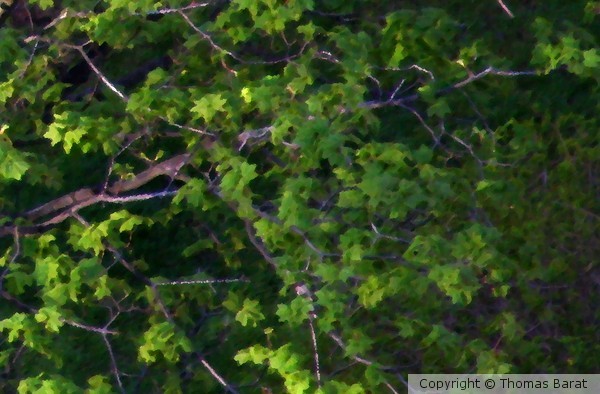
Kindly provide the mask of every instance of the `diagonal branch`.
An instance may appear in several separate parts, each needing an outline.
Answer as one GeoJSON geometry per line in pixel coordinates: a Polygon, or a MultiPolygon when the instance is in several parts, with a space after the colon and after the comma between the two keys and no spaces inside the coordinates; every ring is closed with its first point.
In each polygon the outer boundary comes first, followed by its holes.
{"type": "MultiPolygon", "coordinates": [[[[61,323],[84,330],[90,332],[98,333],[104,336],[107,335],[117,335],[120,333],[116,331],[108,329],[108,324],[103,327],[98,327],[85,324],[74,321],[61,316],[58,318],[61,323]]],[[[31,306],[23,302],[8,292],[4,290],[0,289],[0,296],[1,296],[8,301],[13,303],[19,308],[32,314],[37,314],[39,311],[39,309],[31,306]]]]}
{"type": "MultiPolygon", "coordinates": [[[[463,87],[488,75],[493,75],[505,77],[530,76],[534,76],[538,75],[538,72],[534,70],[516,71],[507,70],[500,70],[490,66],[476,74],[470,73],[468,77],[465,79],[447,87],[443,88],[436,92],[436,95],[444,95],[463,87]]],[[[374,109],[393,106],[402,106],[412,102],[416,101],[421,97],[420,94],[412,94],[407,96],[403,96],[396,99],[391,99],[383,101],[379,100],[373,100],[364,102],[358,105],[359,108],[374,109]]]]}
{"type": "Polygon", "coordinates": [[[236,394],[238,394],[238,391],[233,388],[222,376],[218,374],[214,368],[209,364],[203,356],[199,355],[197,356],[200,362],[209,372],[223,387],[227,393],[236,394]]]}
{"type": "Polygon", "coordinates": [[[12,224],[0,226],[0,238],[15,233],[15,229],[19,227],[20,234],[29,234],[42,231],[46,228],[64,221],[81,209],[101,202],[118,203],[147,200],[153,198],[158,198],[174,195],[176,191],[169,190],[153,193],[147,193],[131,196],[122,196],[121,194],[138,189],[159,176],[166,176],[186,180],[185,176],[178,175],[179,171],[189,162],[191,156],[188,152],[173,157],[150,167],[130,179],[117,181],[100,192],[95,191],[93,187],[86,187],[57,198],[24,213],[16,216],[35,223],[28,226],[18,226],[12,224]],[[40,223],[35,222],[48,216],[52,217],[40,223]]]}
{"type": "Polygon", "coordinates": [[[85,52],[81,46],[76,46],[74,45],[62,44],[70,48],[77,50],[91,69],[104,84],[106,86],[124,101],[128,101],[128,97],[123,93],[117,89],[103,73],[96,67],[92,61],[85,52]]]}
{"type": "MultiPolygon", "coordinates": [[[[192,29],[216,51],[228,56],[237,61],[243,64],[256,65],[271,65],[280,63],[289,62],[294,59],[300,57],[308,45],[307,41],[300,49],[298,53],[292,55],[288,55],[278,59],[257,61],[245,60],[235,53],[224,48],[215,42],[211,36],[200,29],[194,23],[182,10],[177,10],[179,14],[192,29]]],[[[237,72],[226,67],[228,71],[234,74],[237,72]]]]}
{"type": "Polygon", "coordinates": [[[503,1],[504,0],[497,0],[497,1],[500,6],[510,18],[514,18],[514,16],[513,14],[503,1]]]}

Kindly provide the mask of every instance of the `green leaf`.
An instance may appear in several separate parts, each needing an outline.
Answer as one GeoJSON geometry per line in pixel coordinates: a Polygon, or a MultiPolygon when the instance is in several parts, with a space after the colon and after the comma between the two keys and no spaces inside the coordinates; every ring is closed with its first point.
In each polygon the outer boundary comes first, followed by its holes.
{"type": "Polygon", "coordinates": [[[357,330],[352,332],[352,336],[347,342],[345,350],[345,356],[352,356],[364,354],[364,353],[369,351],[371,347],[374,342],[372,338],[369,337],[365,334],[357,330]]]}
{"type": "Polygon", "coordinates": [[[45,327],[51,332],[57,333],[63,324],[61,320],[61,315],[55,307],[46,307],[39,309],[35,316],[35,320],[38,322],[45,323],[45,327]]]}
{"type": "MultiPolygon", "coordinates": [[[[5,103],[6,103],[8,99],[10,99],[14,92],[14,88],[12,79],[8,81],[0,83],[0,103],[4,104],[5,103]]],[[[6,129],[5,125],[1,130],[2,130],[3,133],[6,129]]]]}
{"type": "Polygon", "coordinates": [[[40,5],[39,6],[42,10],[46,10],[54,6],[54,0],[34,0],[30,2],[32,3],[40,5]]]}
{"type": "Polygon", "coordinates": [[[494,185],[494,182],[489,180],[485,180],[485,179],[477,183],[476,191],[481,191],[486,189],[494,185]]]}
{"type": "Polygon", "coordinates": [[[106,272],[104,268],[97,258],[94,257],[92,258],[80,260],[77,264],[77,267],[71,271],[71,282],[76,278],[84,283],[90,284],[94,283],[99,278],[106,272]]]}
{"type": "Polygon", "coordinates": [[[369,383],[373,386],[377,386],[381,384],[381,383],[385,383],[386,381],[385,375],[377,365],[371,365],[366,368],[365,373],[365,377],[369,383]]]}
{"type": "Polygon", "coordinates": [[[50,285],[59,279],[60,262],[58,258],[52,256],[48,256],[44,258],[37,259],[35,263],[35,269],[33,273],[33,276],[38,284],[43,285],[50,285]]]}
{"type": "Polygon", "coordinates": [[[139,217],[133,216],[131,216],[123,222],[119,228],[119,232],[123,232],[130,231],[136,226],[144,223],[143,219],[139,217]]]}
{"type": "Polygon", "coordinates": [[[352,384],[351,386],[345,383],[337,381],[327,381],[323,386],[316,391],[316,393],[321,394],[364,394],[365,390],[362,385],[358,384],[352,384]]]}
{"type": "Polygon", "coordinates": [[[191,344],[188,338],[169,322],[162,322],[151,326],[143,335],[143,340],[142,344],[139,348],[139,357],[142,361],[150,363],[157,361],[157,356],[161,355],[168,362],[173,363],[179,360],[180,356],[180,352],[189,352],[191,349],[191,344]]]}
{"type": "Polygon", "coordinates": [[[297,369],[300,363],[300,356],[296,353],[291,350],[291,346],[287,344],[275,350],[269,360],[270,367],[283,375],[294,373],[297,369]]]}
{"type": "Polygon", "coordinates": [[[598,68],[600,65],[600,51],[597,49],[589,49],[591,50],[584,51],[583,54],[583,65],[586,67],[594,69],[598,68]]]}
{"type": "Polygon", "coordinates": [[[248,162],[244,162],[240,164],[241,180],[244,184],[249,184],[250,181],[254,179],[258,176],[255,170],[257,165],[251,164],[246,163],[248,162]]]}
{"type": "Polygon", "coordinates": [[[236,321],[240,322],[241,325],[245,327],[249,325],[256,327],[258,322],[265,319],[265,316],[262,314],[259,302],[255,300],[245,299],[243,302],[242,309],[238,311],[235,317],[236,321]]]}
{"type": "Polygon", "coordinates": [[[67,301],[69,297],[69,288],[67,284],[59,283],[54,284],[52,288],[48,290],[44,293],[44,298],[47,303],[55,305],[60,306],[64,305],[67,301]]]}
{"type": "Polygon", "coordinates": [[[23,294],[26,286],[32,285],[34,280],[33,276],[23,271],[19,270],[19,265],[16,264],[12,264],[11,270],[6,276],[7,282],[7,286],[12,291],[17,294],[23,294]]]}
{"type": "Polygon", "coordinates": [[[421,145],[418,150],[412,152],[412,155],[415,160],[420,164],[424,164],[428,163],[432,160],[433,156],[433,151],[429,148],[423,145],[421,145]]]}
{"type": "Polygon", "coordinates": [[[109,394],[113,393],[112,387],[109,379],[105,376],[99,375],[95,375],[87,380],[89,386],[87,390],[86,389],[86,394],[109,394]]]}
{"type": "Polygon", "coordinates": [[[234,358],[235,361],[239,364],[244,364],[250,362],[257,364],[261,364],[270,357],[271,351],[264,347],[260,345],[255,345],[246,349],[240,350],[234,358]]]}
{"type": "Polygon", "coordinates": [[[436,116],[440,118],[444,118],[446,115],[451,113],[451,110],[447,100],[442,98],[443,99],[438,99],[428,108],[427,112],[429,116],[436,116]]]}
{"type": "Polygon", "coordinates": [[[111,295],[111,291],[109,287],[108,286],[108,278],[105,274],[97,280],[94,295],[97,300],[101,300],[111,295]]]}
{"type": "Polygon", "coordinates": [[[23,313],[14,313],[10,318],[6,318],[0,321],[0,331],[8,331],[8,341],[13,342],[20,338],[21,334],[24,330],[26,326],[25,322],[27,318],[27,315],[23,313]]]}
{"type": "Polygon", "coordinates": [[[358,288],[357,293],[359,297],[359,302],[366,308],[372,308],[376,306],[381,300],[382,302],[385,292],[385,287],[380,281],[379,277],[375,276],[371,276],[358,288]]]}
{"type": "Polygon", "coordinates": [[[213,118],[218,112],[225,111],[225,105],[228,101],[220,94],[207,94],[198,100],[194,101],[194,105],[191,109],[191,112],[196,114],[207,122],[210,122],[213,118]]]}
{"type": "Polygon", "coordinates": [[[202,206],[202,203],[205,198],[206,184],[201,180],[197,178],[193,178],[187,182],[184,186],[180,188],[177,194],[173,200],[174,203],[177,204],[184,200],[192,207],[198,208],[202,206]]]}
{"type": "Polygon", "coordinates": [[[30,167],[22,154],[11,146],[10,142],[1,135],[7,129],[3,127],[0,131],[0,178],[19,180],[26,172],[30,167]]]}
{"type": "Polygon", "coordinates": [[[276,314],[281,322],[287,322],[293,326],[297,326],[309,318],[309,313],[314,309],[312,304],[309,299],[301,296],[297,296],[289,305],[285,304],[280,304],[278,305],[276,314]]]}
{"type": "Polygon", "coordinates": [[[405,59],[407,55],[406,50],[406,48],[400,43],[396,43],[393,53],[391,57],[388,62],[388,67],[397,67],[400,65],[401,61],[405,59]]]}

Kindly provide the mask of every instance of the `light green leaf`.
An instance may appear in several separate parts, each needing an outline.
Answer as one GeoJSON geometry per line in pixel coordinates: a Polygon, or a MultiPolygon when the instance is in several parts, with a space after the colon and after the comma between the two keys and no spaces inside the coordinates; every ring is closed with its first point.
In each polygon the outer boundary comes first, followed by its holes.
{"type": "Polygon", "coordinates": [[[192,107],[191,112],[196,114],[202,118],[207,122],[210,122],[217,113],[225,110],[225,105],[228,101],[220,94],[208,94],[198,100],[194,101],[194,107],[192,107]]]}
{"type": "Polygon", "coordinates": [[[3,138],[1,134],[7,128],[3,128],[0,132],[0,157],[0,177],[8,179],[20,180],[22,176],[26,173],[30,166],[25,159],[23,154],[13,148],[8,140],[3,138]]]}
{"type": "Polygon", "coordinates": [[[51,332],[57,333],[63,324],[61,320],[61,315],[55,307],[44,307],[39,309],[35,316],[35,320],[41,323],[45,323],[45,327],[51,332]]]}
{"type": "Polygon", "coordinates": [[[242,309],[238,311],[235,318],[243,326],[251,325],[252,327],[256,327],[258,322],[265,319],[265,316],[262,314],[259,302],[255,300],[245,299],[243,302],[242,309]]]}
{"type": "Polygon", "coordinates": [[[599,67],[600,63],[600,51],[597,49],[589,49],[591,50],[584,51],[583,54],[583,64],[585,67],[592,68],[594,69],[599,67]]]}

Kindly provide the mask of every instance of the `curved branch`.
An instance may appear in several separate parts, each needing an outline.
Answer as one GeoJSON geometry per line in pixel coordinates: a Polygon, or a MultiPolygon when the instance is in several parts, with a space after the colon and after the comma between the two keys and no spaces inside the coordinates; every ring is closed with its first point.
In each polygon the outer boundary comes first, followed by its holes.
{"type": "Polygon", "coordinates": [[[21,234],[30,234],[37,233],[65,220],[81,209],[100,202],[124,202],[141,200],[172,195],[172,193],[147,193],[137,198],[120,195],[137,189],[160,176],[168,176],[174,178],[186,179],[186,177],[178,176],[178,172],[189,162],[191,154],[184,153],[161,162],[141,172],[131,179],[117,181],[99,192],[91,187],[86,187],[57,198],[17,216],[35,224],[24,226],[18,226],[10,224],[0,227],[0,238],[14,233],[17,226],[21,234]],[[51,215],[49,219],[38,223],[34,222],[51,215]]]}

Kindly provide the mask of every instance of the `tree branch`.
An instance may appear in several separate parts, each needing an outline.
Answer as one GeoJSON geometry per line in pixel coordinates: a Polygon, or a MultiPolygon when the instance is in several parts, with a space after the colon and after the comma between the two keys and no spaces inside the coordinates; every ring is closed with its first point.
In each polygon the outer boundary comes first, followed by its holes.
{"type": "Polygon", "coordinates": [[[168,176],[172,178],[188,179],[183,176],[178,176],[179,170],[189,162],[190,154],[184,153],[173,157],[148,168],[131,179],[117,181],[98,193],[91,187],[86,187],[55,199],[38,207],[16,216],[34,222],[47,216],[53,216],[40,223],[22,226],[11,224],[0,227],[0,238],[14,233],[18,226],[20,234],[30,234],[43,231],[48,227],[59,223],[70,217],[82,208],[102,202],[117,203],[123,203],[173,195],[177,191],[165,191],[153,193],[146,193],[133,196],[121,196],[120,194],[136,190],[159,176],[168,176]]]}

